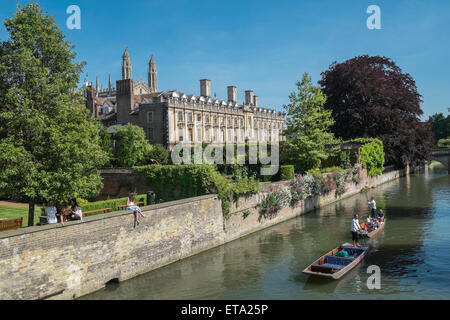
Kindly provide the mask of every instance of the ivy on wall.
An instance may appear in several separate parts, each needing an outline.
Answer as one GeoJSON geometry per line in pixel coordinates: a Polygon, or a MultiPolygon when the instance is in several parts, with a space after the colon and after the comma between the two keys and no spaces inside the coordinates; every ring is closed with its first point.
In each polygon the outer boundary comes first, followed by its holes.
{"type": "Polygon", "coordinates": [[[354,139],[348,142],[363,144],[360,148],[361,163],[363,168],[367,169],[368,175],[372,177],[382,174],[384,167],[385,155],[383,147],[383,143],[381,140],[374,138],[357,138],[359,139],[354,139]]]}

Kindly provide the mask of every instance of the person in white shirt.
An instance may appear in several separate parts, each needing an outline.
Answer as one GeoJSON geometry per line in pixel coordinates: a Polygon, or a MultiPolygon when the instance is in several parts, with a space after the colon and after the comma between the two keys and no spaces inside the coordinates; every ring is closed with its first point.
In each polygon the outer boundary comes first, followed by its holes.
{"type": "Polygon", "coordinates": [[[374,196],[373,198],[372,196],[371,201],[368,202],[369,206],[371,210],[371,215],[372,219],[376,219],[376,203],[374,199],[374,196]]]}
{"type": "Polygon", "coordinates": [[[358,240],[358,232],[362,230],[361,229],[358,218],[358,214],[355,214],[351,224],[352,239],[353,241],[354,247],[360,247],[358,240]]]}
{"type": "Polygon", "coordinates": [[[47,222],[48,224],[52,224],[57,223],[57,218],[56,216],[57,210],[56,208],[53,200],[50,200],[48,203],[46,208],[45,209],[46,216],[47,218],[47,222]]]}

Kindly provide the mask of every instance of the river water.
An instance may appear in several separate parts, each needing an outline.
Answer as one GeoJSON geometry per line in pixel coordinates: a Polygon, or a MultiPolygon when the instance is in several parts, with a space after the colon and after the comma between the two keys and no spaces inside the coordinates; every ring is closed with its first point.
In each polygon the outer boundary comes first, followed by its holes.
{"type": "Polygon", "coordinates": [[[104,289],[83,297],[81,299],[450,299],[450,174],[431,172],[427,174],[413,175],[393,181],[312,212],[156,270],[121,283],[108,286],[104,289]],[[387,222],[385,228],[374,238],[365,242],[370,245],[370,250],[362,263],[339,280],[319,279],[302,274],[304,268],[326,252],[344,242],[351,242],[350,224],[353,213],[369,214],[367,202],[371,195],[375,197],[377,207],[385,210],[387,222]],[[367,268],[371,265],[378,265],[381,271],[381,288],[370,290],[367,286],[368,277],[367,268]]]}

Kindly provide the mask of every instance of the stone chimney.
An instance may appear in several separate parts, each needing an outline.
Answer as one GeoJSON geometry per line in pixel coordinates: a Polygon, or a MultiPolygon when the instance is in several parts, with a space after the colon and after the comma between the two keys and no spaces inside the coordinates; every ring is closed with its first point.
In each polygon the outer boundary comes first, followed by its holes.
{"type": "Polygon", "coordinates": [[[206,97],[211,97],[211,81],[207,79],[203,79],[201,80],[200,81],[200,95],[206,97]]]}
{"type": "Polygon", "coordinates": [[[257,107],[258,107],[258,96],[254,96],[254,106],[257,107]]]}
{"type": "Polygon", "coordinates": [[[253,90],[248,90],[246,91],[245,92],[245,104],[248,105],[254,105],[254,95],[253,90]]]}
{"type": "Polygon", "coordinates": [[[231,102],[236,103],[237,99],[237,91],[235,86],[229,86],[227,87],[228,91],[228,102],[231,102]]]}

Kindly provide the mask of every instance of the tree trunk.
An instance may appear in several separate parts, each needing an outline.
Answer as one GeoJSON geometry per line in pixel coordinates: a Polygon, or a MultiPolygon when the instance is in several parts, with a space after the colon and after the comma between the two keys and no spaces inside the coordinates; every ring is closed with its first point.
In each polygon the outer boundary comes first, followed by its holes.
{"type": "Polygon", "coordinates": [[[28,227],[30,227],[34,225],[34,213],[35,201],[34,199],[30,199],[29,202],[28,223],[28,227]]]}

